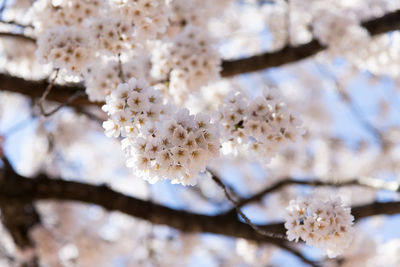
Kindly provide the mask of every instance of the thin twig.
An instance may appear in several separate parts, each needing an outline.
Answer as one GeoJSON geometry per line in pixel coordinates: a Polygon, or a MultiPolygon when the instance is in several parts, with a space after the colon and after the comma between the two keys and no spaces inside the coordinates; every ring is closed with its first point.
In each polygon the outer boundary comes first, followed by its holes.
{"type": "Polygon", "coordinates": [[[0,37],[10,37],[24,41],[27,41],[31,43],[35,43],[36,41],[36,39],[32,37],[25,35],[21,33],[15,33],[7,31],[1,32],[0,33],[0,37]]]}
{"type": "MultiPolygon", "coordinates": [[[[225,185],[217,175],[212,171],[208,169],[207,171],[209,172],[214,182],[223,190],[226,197],[235,207],[236,211],[245,222],[254,230],[259,234],[267,237],[276,239],[287,240],[286,235],[278,233],[269,232],[261,228],[253,223],[242,211],[236,204],[237,202],[231,194],[233,194],[237,197],[233,189],[225,185]]],[[[307,258],[300,252],[289,246],[289,244],[284,243],[280,243],[277,245],[281,248],[290,252],[301,259],[304,262],[314,267],[321,266],[319,262],[312,261],[307,258]]]]}
{"type": "Polygon", "coordinates": [[[366,120],[364,115],[361,112],[358,106],[352,101],[350,97],[344,90],[341,86],[339,82],[336,82],[336,88],[338,93],[343,101],[348,104],[350,110],[353,115],[359,122],[362,126],[362,127],[372,134],[374,137],[381,145],[384,144],[384,138],[382,134],[379,129],[374,126],[368,121],[366,120]]]}
{"type": "Polygon", "coordinates": [[[7,2],[6,0],[3,0],[0,5],[0,16],[2,16],[4,11],[6,10],[7,2]]]}
{"type": "Polygon", "coordinates": [[[5,24],[12,26],[15,26],[21,28],[34,28],[34,26],[32,25],[28,25],[22,24],[12,20],[10,21],[8,21],[0,20],[0,23],[5,24]]]}
{"type": "Polygon", "coordinates": [[[253,223],[252,222],[242,211],[237,205],[237,202],[231,194],[233,193],[233,190],[228,189],[228,188],[215,173],[208,169],[209,174],[210,173],[213,180],[219,187],[223,190],[226,197],[234,206],[236,210],[236,211],[245,222],[258,233],[264,236],[271,238],[277,238],[287,240],[286,236],[282,234],[269,232],[262,229],[253,223]]]}
{"type": "Polygon", "coordinates": [[[59,105],[52,110],[48,112],[42,112],[42,116],[43,115],[46,117],[54,115],[54,114],[62,108],[69,105],[71,103],[76,99],[82,96],[83,96],[87,95],[84,93],[86,92],[78,91],[76,92],[68,98],[66,102],[59,105]]]}
{"type": "Polygon", "coordinates": [[[59,69],[56,69],[54,78],[51,81],[46,88],[41,97],[39,100],[38,104],[42,114],[45,114],[46,112],[44,110],[43,104],[46,99],[46,98],[51,91],[55,82],[55,81],[57,78],[59,73],[59,69]]]}
{"type": "Polygon", "coordinates": [[[239,208],[252,202],[258,201],[268,194],[275,192],[286,186],[293,185],[299,185],[316,187],[329,186],[333,187],[356,186],[362,186],[368,188],[379,190],[386,190],[396,192],[400,192],[400,185],[395,182],[387,182],[377,179],[367,177],[363,177],[355,179],[348,180],[343,182],[327,182],[315,180],[295,180],[292,178],[288,177],[277,182],[262,190],[248,198],[243,198],[238,202],[236,204],[239,208]]]}
{"type": "Polygon", "coordinates": [[[13,125],[6,130],[4,131],[2,135],[6,137],[20,130],[29,124],[35,117],[36,116],[29,116],[29,117],[13,125]]]}
{"type": "Polygon", "coordinates": [[[119,72],[119,76],[122,81],[123,82],[125,83],[126,82],[124,73],[123,68],[121,57],[121,55],[119,52],[118,56],[118,60],[119,72]]]}
{"type": "Polygon", "coordinates": [[[301,252],[293,248],[293,247],[289,245],[291,244],[283,243],[279,245],[280,248],[285,250],[291,253],[301,259],[304,263],[309,264],[309,265],[314,267],[318,267],[322,266],[322,264],[321,262],[317,262],[309,259],[304,256],[301,252]]]}
{"type": "Polygon", "coordinates": [[[291,46],[292,45],[291,38],[291,1],[289,0],[285,0],[287,6],[286,11],[286,22],[287,40],[287,45],[291,46]]]}
{"type": "Polygon", "coordinates": [[[5,157],[4,148],[3,149],[5,139],[4,137],[0,135],[0,159],[3,159],[5,157]]]}
{"type": "Polygon", "coordinates": [[[51,91],[54,85],[59,73],[59,69],[57,69],[55,73],[55,76],[51,81],[45,90],[38,103],[40,110],[42,115],[46,117],[51,116],[54,114],[63,107],[67,106],[68,105],[72,102],[79,97],[87,95],[82,91],[77,91],[73,94],[63,103],[57,106],[57,107],[50,111],[46,112],[43,105],[44,102],[51,91]]]}
{"type": "Polygon", "coordinates": [[[381,131],[364,118],[358,106],[353,102],[351,98],[347,93],[345,89],[334,74],[330,72],[321,64],[317,64],[317,67],[321,74],[322,74],[329,78],[335,86],[336,90],[342,101],[346,103],[354,117],[356,118],[364,129],[371,134],[382,147],[385,147],[386,141],[381,131]]]}

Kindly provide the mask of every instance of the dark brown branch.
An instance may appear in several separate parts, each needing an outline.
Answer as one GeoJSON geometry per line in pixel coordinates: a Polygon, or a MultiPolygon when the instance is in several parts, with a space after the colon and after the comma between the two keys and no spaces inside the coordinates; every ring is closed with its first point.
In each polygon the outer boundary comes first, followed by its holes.
{"type": "Polygon", "coordinates": [[[228,77],[233,76],[239,74],[258,71],[266,69],[271,67],[275,67],[294,62],[310,57],[327,48],[322,45],[316,40],[311,41],[302,45],[294,47],[290,46],[287,46],[277,51],[271,52],[267,52],[262,54],[256,55],[250,57],[239,59],[229,60],[225,60],[222,62],[222,66],[221,77],[228,77]]]}
{"type": "MultiPolygon", "coordinates": [[[[270,243],[294,253],[297,256],[303,261],[313,266],[317,265],[300,254],[285,241],[280,239],[262,236],[240,221],[235,217],[223,215],[210,216],[172,209],[164,206],[121,194],[113,190],[106,186],[97,186],[76,182],[50,179],[43,175],[33,179],[27,179],[15,173],[12,176],[4,177],[0,181],[0,202],[19,201],[24,202],[38,200],[57,200],[78,201],[86,203],[96,204],[108,210],[119,211],[137,218],[143,219],[156,224],[161,224],[169,226],[185,232],[206,232],[270,243]]],[[[271,230],[276,230],[276,226],[272,225],[271,230]]],[[[269,230],[267,225],[263,229],[269,230]]]]}
{"type": "MultiPolygon", "coordinates": [[[[0,90],[23,94],[24,95],[29,97],[32,99],[39,99],[42,95],[45,89],[49,86],[49,82],[47,80],[33,81],[0,73],[0,90]]],[[[75,95],[79,92],[84,92],[85,88],[82,84],[62,85],[55,84],[47,97],[47,99],[55,102],[64,103],[68,101],[72,95],[75,95]]],[[[93,105],[101,105],[100,103],[90,102],[87,97],[87,95],[79,97],[69,104],[72,106],[93,105]]]]}
{"type": "MultiPolygon", "coordinates": [[[[20,201],[43,200],[68,200],[96,204],[108,210],[113,210],[118,211],[158,224],[164,224],[186,232],[208,232],[236,237],[240,237],[260,241],[260,236],[249,228],[247,225],[237,221],[231,221],[230,216],[222,215],[210,216],[187,212],[182,210],[176,210],[157,204],[145,201],[119,193],[106,186],[98,186],[77,182],[67,181],[56,179],[50,179],[43,175],[33,179],[30,179],[14,174],[12,179],[3,177],[0,181],[0,199],[17,199],[20,201]]],[[[400,212],[400,202],[375,203],[353,208],[353,213],[357,219],[382,214],[390,215],[400,212]]],[[[295,182],[296,184],[317,185],[322,185],[327,186],[336,184],[322,183],[314,183],[295,182]]],[[[278,225],[270,225],[263,229],[271,228],[271,232],[276,232],[278,225]]]]}
{"type": "Polygon", "coordinates": [[[400,186],[397,184],[387,183],[383,181],[377,179],[369,178],[364,178],[354,179],[342,182],[327,182],[315,180],[316,181],[304,180],[294,180],[291,178],[286,178],[270,186],[247,198],[243,198],[236,204],[240,207],[248,204],[252,202],[256,202],[261,200],[265,196],[269,194],[277,191],[287,186],[292,185],[299,185],[316,187],[327,186],[335,187],[354,186],[361,186],[377,190],[388,190],[393,191],[400,192],[400,186]]]}
{"type": "Polygon", "coordinates": [[[187,212],[182,210],[177,210],[121,194],[104,185],[98,186],[69,181],[50,179],[43,175],[33,179],[24,178],[16,174],[13,177],[4,179],[0,181],[0,199],[5,200],[15,199],[21,201],[44,200],[70,200],[96,204],[108,210],[119,211],[141,219],[147,220],[153,223],[167,225],[186,232],[208,232],[260,241],[264,239],[253,231],[245,224],[238,221],[231,221],[232,218],[225,216],[209,216],[187,212]]]}
{"type": "Polygon", "coordinates": [[[376,215],[392,215],[396,214],[400,212],[400,201],[394,201],[392,202],[376,202],[364,205],[363,206],[353,207],[351,211],[355,218],[355,220],[357,220],[365,218],[376,215]]]}
{"type": "Polygon", "coordinates": [[[34,38],[23,34],[10,32],[0,32],[0,37],[8,37],[23,41],[26,41],[30,43],[35,43],[36,41],[36,39],[34,38]]]}
{"type": "Polygon", "coordinates": [[[376,35],[385,33],[391,31],[398,30],[400,27],[400,10],[396,10],[398,11],[391,12],[384,15],[384,16],[365,21],[361,24],[371,35],[376,35]]]}
{"type": "MultiPolygon", "coordinates": [[[[58,103],[58,104],[54,109],[47,111],[42,110],[42,113],[48,116],[53,114],[63,107],[68,106],[74,108],[76,112],[86,115],[89,118],[101,123],[104,119],[99,118],[85,110],[85,106],[101,106],[104,104],[100,102],[90,102],[85,92],[85,87],[81,84],[68,84],[64,85],[54,84],[50,92],[46,95],[46,99],[58,103]]],[[[45,91],[49,86],[50,82],[46,80],[33,81],[0,73],[0,91],[7,91],[9,92],[18,93],[30,98],[34,102],[39,101],[45,91]]]]}
{"type": "Polygon", "coordinates": [[[10,201],[6,203],[0,203],[0,208],[2,212],[1,218],[3,224],[7,229],[12,237],[16,245],[22,249],[33,246],[32,240],[29,237],[29,231],[31,227],[39,223],[39,216],[34,206],[30,203],[23,203],[16,201],[10,201]]]}
{"type": "MultiPolygon", "coordinates": [[[[259,71],[271,67],[275,67],[305,59],[312,56],[327,48],[314,39],[307,43],[295,47],[287,46],[277,51],[264,53],[246,58],[231,60],[223,60],[221,76],[227,77],[243,73],[259,71]]],[[[380,17],[366,21],[361,24],[372,35],[376,35],[395,30],[400,29],[400,10],[399,10],[380,17]]]]}
{"type": "MultiPolygon", "coordinates": [[[[264,242],[268,242],[281,247],[287,246],[287,242],[283,240],[260,235],[247,225],[237,220],[236,216],[224,215],[209,216],[185,211],[172,209],[164,206],[121,194],[113,190],[106,186],[99,186],[69,181],[50,179],[43,175],[33,179],[28,179],[20,176],[14,172],[12,179],[2,178],[0,181],[0,202],[15,200],[21,201],[46,200],[54,200],[77,201],[94,204],[98,205],[108,210],[119,211],[137,218],[143,219],[156,224],[161,224],[169,226],[185,232],[206,232],[224,235],[234,237],[239,237],[264,242]]],[[[380,214],[393,214],[400,213],[400,202],[394,202],[380,203],[379,202],[353,208],[352,212],[356,219],[359,219],[380,214]]],[[[266,231],[279,234],[286,233],[282,223],[270,224],[258,227],[266,231]]]]}
{"type": "MultiPolygon", "coordinates": [[[[1,220],[4,226],[8,231],[14,242],[21,250],[30,249],[34,247],[35,245],[29,233],[30,229],[34,226],[40,223],[40,217],[32,201],[23,202],[17,199],[13,199],[8,201],[0,201],[1,216],[1,220]]],[[[3,167],[0,175],[0,179],[11,175],[12,176],[14,172],[8,160],[2,157],[3,167]]],[[[37,257],[34,253],[31,258],[29,258],[27,262],[23,262],[21,266],[26,266],[35,267],[39,266],[37,257]]]]}

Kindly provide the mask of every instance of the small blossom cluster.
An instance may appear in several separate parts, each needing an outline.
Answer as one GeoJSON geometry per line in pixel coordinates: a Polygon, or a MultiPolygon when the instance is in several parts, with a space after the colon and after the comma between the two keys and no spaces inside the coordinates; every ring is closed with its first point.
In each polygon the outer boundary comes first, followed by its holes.
{"type": "Polygon", "coordinates": [[[86,92],[88,95],[90,101],[104,101],[107,95],[109,95],[121,82],[124,77],[135,77],[146,78],[145,68],[144,64],[146,63],[142,58],[138,57],[126,62],[122,62],[120,63],[117,59],[113,60],[97,60],[90,64],[89,68],[89,72],[84,76],[85,80],[86,92]]]}
{"type": "Polygon", "coordinates": [[[323,8],[317,9],[316,15],[314,18],[313,32],[315,36],[320,42],[336,52],[348,52],[348,50],[352,50],[360,48],[363,44],[368,43],[370,37],[368,32],[365,28],[361,27],[359,19],[355,16],[351,16],[339,10],[333,9],[323,8]]]}
{"type": "Polygon", "coordinates": [[[87,66],[94,56],[94,50],[91,43],[92,38],[91,33],[84,24],[88,20],[99,15],[101,8],[105,7],[106,1],[100,0],[86,1],[72,0],[62,0],[58,1],[44,0],[39,0],[32,6],[34,32],[38,35],[37,41],[38,47],[36,54],[40,62],[45,63],[51,63],[54,68],[66,69],[71,74],[79,74],[86,71],[87,66]]]}
{"type": "Polygon", "coordinates": [[[84,21],[93,16],[97,16],[101,9],[105,7],[107,1],[101,0],[61,0],[57,1],[49,0],[37,0],[33,6],[33,25],[36,32],[42,32],[54,27],[61,26],[71,26],[82,27],[84,21]]]}
{"type": "Polygon", "coordinates": [[[192,1],[184,0],[174,0],[171,4],[172,13],[170,18],[172,22],[173,26],[176,26],[176,28],[184,26],[190,23],[190,24],[202,27],[206,26],[209,18],[214,17],[221,14],[228,5],[233,0],[221,0],[217,1],[209,0],[190,0],[192,1]]]}
{"type": "Polygon", "coordinates": [[[42,63],[46,63],[51,62],[55,68],[64,68],[73,73],[77,73],[84,72],[90,59],[93,57],[93,53],[90,47],[87,32],[84,30],[80,30],[74,27],[62,26],[52,28],[49,30],[38,39],[38,47],[36,53],[37,56],[42,63]]]}
{"type": "Polygon", "coordinates": [[[90,20],[87,23],[88,32],[90,33],[91,37],[90,41],[92,46],[95,50],[107,53],[111,55],[117,55],[125,51],[135,48],[135,39],[133,38],[134,28],[133,24],[126,20],[120,17],[111,15],[110,17],[101,17],[90,20]]]}
{"type": "Polygon", "coordinates": [[[155,47],[152,56],[152,63],[151,76],[158,80],[169,80],[169,92],[176,102],[179,103],[186,99],[189,91],[196,91],[202,86],[219,77],[220,65],[221,61],[217,52],[211,45],[211,40],[204,31],[200,28],[188,25],[181,33],[177,35],[172,42],[158,43],[155,47]]]}
{"type": "Polygon", "coordinates": [[[376,75],[387,75],[394,78],[398,82],[400,79],[400,67],[398,63],[400,59],[400,34],[397,30],[389,35],[382,35],[375,37],[367,44],[361,47],[355,52],[350,55],[348,55],[347,59],[358,68],[362,70],[366,69],[370,72],[376,75]]]}
{"type": "Polygon", "coordinates": [[[2,20],[7,21],[18,21],[22,24],[29,24],[32,19],[30,11],[32,7],[32,0],[15,0],[13,1],[6,1],[3,6],[2,11],[2,20]]]}
{"type": "Polygon", "coordinates": [[[1,38],[0,43],[0,49],[2,52],[0,56],[0,71],[11,74],[15,76],[21,76],[25,78],[38,79],[42,79],[47,78],[51,71],[50,66],[43,65],[40,63],[35,55],[37,48],[36,44],[28,41],[20,40],[15,40],[8,38],[1,38]]]}
{"type": "Polygon", "coordinates": [[[290,242],[294,240],[297,242],[300,238],[308,244],[324,250],[329,257],[333,258],[343,253],[343,249],[347,248],[350,244],[353,238],[354,230],[352,226],[354,218],[351,214],[350,209],[344,206],[340,198],[324,202],[319,199],[311,198],[304,199],[300,198],[299,199],[290,201],[285,218],[285,227],[287,230],[287,235],[290,242]]]}
{"type": "MultiPolygon", "coordinates": [[[[109,75],[111,69],[115,69],[115,61],[124,57],[123,71],[141,79],[138,69],[146,69],[135,62],[139,54],[143,54],[143,49],[147,41],[158,38],[158,34],[163,33],[168,25],[169,9],[168,1],[161,0],[116,1],[96,0],[92,1],[62,0],[56,2],[48,0],[38,0],[32,10],[34,17],[38,17],[34,25],[34,31],[38,36],[38,49],[36,54],[41,63],[51,63],[52,67],[64,69],[70,74],[81,79],[82,75],[88,85],[87,92],[91,100],[104,101],[104,97],[107,92],[106,87],[112,91],[116,86],[114,77],[120,74],[121,70],[116,71],[116,75],[109,75]],[[102,61],[111,61],[103,73],[95,65],[102,61]],[[108,72],[105,77],[99,78],[104,72],[108,72]],[[99,88],[93,88],[98,84],[99,88]]],[[[124,81],[121,76],[118,82],[124,81]]]]}
{"type": "Polygon", "coordinates": [[[228,150],[228,152],[232,152],[232,147],[235,153],[240,152],[267,162],[271,156],[288,143],[293,143],[303,132],[300,120],[288,111],[285,103],[273,92],[269,92],[265,91],[263,96],[259,96],[254,99],[249,100],[240,93],[233,94],[229,96],[224,100],[224,104],[220,106],[215,118],[223,128],[224,137],[226,141],[225,146],[228,150]]]}
{"type": "MultiPolygon", "coordinates": [[[[128,167],[137,168],[137,175],[143,177],[151,182],[156,182],[166,178],[170,179],[172,183],[180,183],[184,185],[194,185],[199,172],[205,171],[207,161],[211,158],[218,156],[219,146],[217,134],[211,123],[209,117],[200,115],[194,116],[189,114],[189,110],[183,109],[177,113],[164,118],[158,123],[150,123],[143,128],[139,136],[134,142],[132,149],[128,151],[128,158],[127,163],[128,167]]],[[[129,144],[133,140],[126,139],[124,144],[129,144]]]]}
{"type": "Polygon", "coordinates": [[[104,105],[102,109],[107,112],[110,118],[110,119],[102,124],[105,129],[105,132],[108,137],[127,137],[132,135],[137,136],[141,129],[143,127],[149,123],[159,120],[160,115],[167,112],[168,105],[163,105],[163,101],[159,92],[150,87],[147,86],[145,81],[131,78],[128,83],[119,84],[117,88],[110,95],[106,97],[106,105],[104,105]]]}
{"type": "Polygon", "coordinates": [[[138,0],[134,1],[125,0],[119,1],[116,4],[117,11],[121,17],[130,22],[134,25],[135,29],[135,40],[145,41],[151,39],[155,39],[158,34],[165,32],[169,23],[170,11],[168,1],[164,0],[138,0]]]}
{"type": "Polygon", "coordinates": [[[106,99],[106,104],[103,108],[109,115],[110,119],[102,124],[108,137],[124,137],[122,145],[127,157],[127,166],[133,168],[135,174],[153,183],[165,179],[170,179],[172,183],[180,183],[184,185],[194,185],[199,172],[205,171],[206,164],[210,158],[218,156],[219,150],[219,141],[215,125],[210,122],[210,117],[198,113],[196,116],[190,115],[188,109],[183,109],[173,112],[174,106],[163,103],[159,91],[145,85],[143,81],[132,78],[128,83],[120,84],[106,99]]]}
{"type": "Polygon", "coordinates": [[[169,12],[169,7],[165,0],[139,0],[137,1],[117,1],[110,5],[110,10],[105,10],[97,17],[91,19],[86,22],[86,26],[92,36],[91,40],[95,49],[114,55],[119,54],[123,52],[127,53],[141,46],[147,41],[155,39],[157,35],[164,33],[168,24],[169,12]]]}

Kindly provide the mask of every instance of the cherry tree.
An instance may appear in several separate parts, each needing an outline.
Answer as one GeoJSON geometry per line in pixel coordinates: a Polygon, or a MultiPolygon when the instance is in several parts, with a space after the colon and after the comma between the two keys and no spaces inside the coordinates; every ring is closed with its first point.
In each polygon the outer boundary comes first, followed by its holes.
{"type": "Polygon", "coordinates": [[[0,215],[0,266],[362,266],[399,266],[400,234],[396,226],[400,209],[400,94],[400,2],[392,0],[269,0],[15,0],[0,2],[0,215]]]}

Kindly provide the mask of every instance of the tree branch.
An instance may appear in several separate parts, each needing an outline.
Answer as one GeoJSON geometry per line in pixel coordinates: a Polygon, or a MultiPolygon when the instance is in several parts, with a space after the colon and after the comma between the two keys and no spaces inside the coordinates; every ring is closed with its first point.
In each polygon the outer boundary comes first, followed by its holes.
{"type": "MultiPolygon", "coordinates": [[[[227,77],[243,73],[259,71],[267,68],[280,66],[286,64],[295,62],[312,56],[327,48],[314,39],[307,43],[295,47],[287,46],[277,51],[264,53],[246,58],[231,60],[226,60],[222,62],[222,66],[221,77],[227,77]]],[[[372,19],[361,23],[362,26],[372,35],[378,35],[389,31],[398,30],[400,27],[400,10],[389,13],[381,17],[372,19]]]]}
{"type": "Polygon", "coordinates": [[[277,51],[264,53],[245,58],[230,60],[225,60],[222,62],[222,66],[221,77],[228,77],[243,73],[254,72],[266,69],[272,67],[276,67],[301,60],[312,56],[325,49],[326,47],[322,46],[317,40],[313,40],[305,44],[293,47],[291,46],[287,46],[277,51]]]}
{"type": "Polygon", "coordinates": [[[32,37],[25,35],[21,33],[18,33],[6,31],[0,31],[0,37],[8,37],[16,39],[21,41],[25,41],[31,43],[35,43],[36,41],[36,39],[32,37]]]}
{"type": "MultiPolygon", "coordinates": [[[[40,99],[43,94],[44,90],[49,86],[49,82],[45,80],[34,81],[12,76],[6,74],[0,73],[0,90],[12,92],[22,94],[31,98],[32,99],[40,99]]],[[[54,84],[52,88],[52,91],[48,94],[47,99],[53,101],[61,103],[66,103],[72,96],[80,93],[84,93],[85,87],[81,84],[68,84],[64,85],[54,84]]],[[[86,94],[85,94],[73,100],[69,105],[73,106],[92,105],[100,105],[102,103],[90,102],[86,94]]]]}
{"type": "Polygon", "coordinates": [[[176,210],[157,204],[121,194],[104,185],[99,186],[82,183],[48,178],[44,174],[32,179],[25,178],[14,173],[12,177],[3,178],[0,182],[0,201],[18,200],[23,202],[37,200],[68,200],[96,204],[108,210],[119,211],[135,217],[149,221],[156,224],[162,224],[167,225],[185,232],[207,232],[236,237],[245,238],[258,241],[270,241],[274,239],[267,240],[253,231],[245,224],[238,221],[231,221],[231,217],[222,215],[210,216],[192,213],[181,210],[176,210]]]}
{"type": "MultiPolygon", "coordinates": [[[[172,209],[161,205],[124,195],[115,191],[104,185],[100,186],[56,179],[51,179],[44,175],[31,179],[25,178],[14,172],[5,176],[0,179],[0,203],[7,203],[11,201],[24,202],[43,200],[55,200],[78,201],[98,205],[108,210],[119,211],[137,218],[146,220],[155,224],[161,224],[169,226],[185,232],[206,232],[270,243],[288,251],[299,257],[302,261],[312,266],[318,266],[315,262],[306,258],[286,241],[276,238],[262,236],[240,221],[235,217],[223,215],[210,216],[172,209]]],[[[269,231],[269,226],[263,226],[264,230],[269,231]]],[[[276,230],[275,225],[271,225],[271,230],[276,230]]]]}
{"type": "Polygon", "coordinates": [[[375,202],[368,204],[360,206],[354,207],[352,208],[351,212],[355,218],[356,221],[365,218],[372,216],[379,215],[392,215],[396,214],[400,212],[400,201],[394,201],[390,202],[375,202]]]}
{"type": "MultiPolygon", "coordinates": [[[[161,224],[169,226],[185,232],[206,232],[234,237],[238,237],[263,242],[267,242],[286,249],[291,247],[285,240],[275,238],[262,236],[247,225],[237,220],[237,217],[229,214],[210,216],[179,210],[172,209],[161,205],[124,195],[113,190],[106,186],[98,186],[77,182],[67,181],[56,179],[51,179],[44,175],[31,179],[25,178],[15,173],[4,176],[0,180],[0,202],[5,203],[11,201],[30,202],[28,201],[47,200],[78,201],[98,205],[108,210],[119,211],[137,218],[145,220],[155,224],[161,224]]],[[[352,214],[355,216],[356,220],[371,216],[385,214],[389,215],[393,214],[400,213],[400,202],[388,202],[384,203],[377,202],[352,208],[352,214]]],[[[285,229],[283,223],[275,223],[277,224],[258,225],[259,228],[272,233],[281,234],[285,234],[285,229]]]]}
{"type": "MultiPolygon", "coordinates": [[[[30,229],[34,226],[40,223],[40,217],[32,201],[23,202],[16,199],[6,201],[0,201],[1,217],[1,221],[10,234],[14,242],[19,248],[21,250],[26,250],[28,251],[35,247],[35,245],[29,233],[30,229]]],[[[6,158],[2,157],[3,165],[1,176],[1,180],[10,175],[13,175],[14,171],[6,158]]],[[[24,260],[20,266],[39,267],[38,260],[34,252],[29,258],[24,260]]]]}
{"type": "Polygon", "coordinates": [[[248,204],[252,202],[256,202],[261,200],[266,195],[277,191],[287,186],[292,185],[299,185],[316,187],[327,186],[335,187],[354,186],[360,186],[377,190],[386,190],[391,191],[400,192],[400,185],[397,183],[390,183],[377,179],[365,177],[354,179],[349,180],[341,182],[327,182],[315,180],[295,180],[292,178],[288,177],[277,182],[270,186],[247,198],[242,198],[236,205],[240,207],[248,204]]]}

